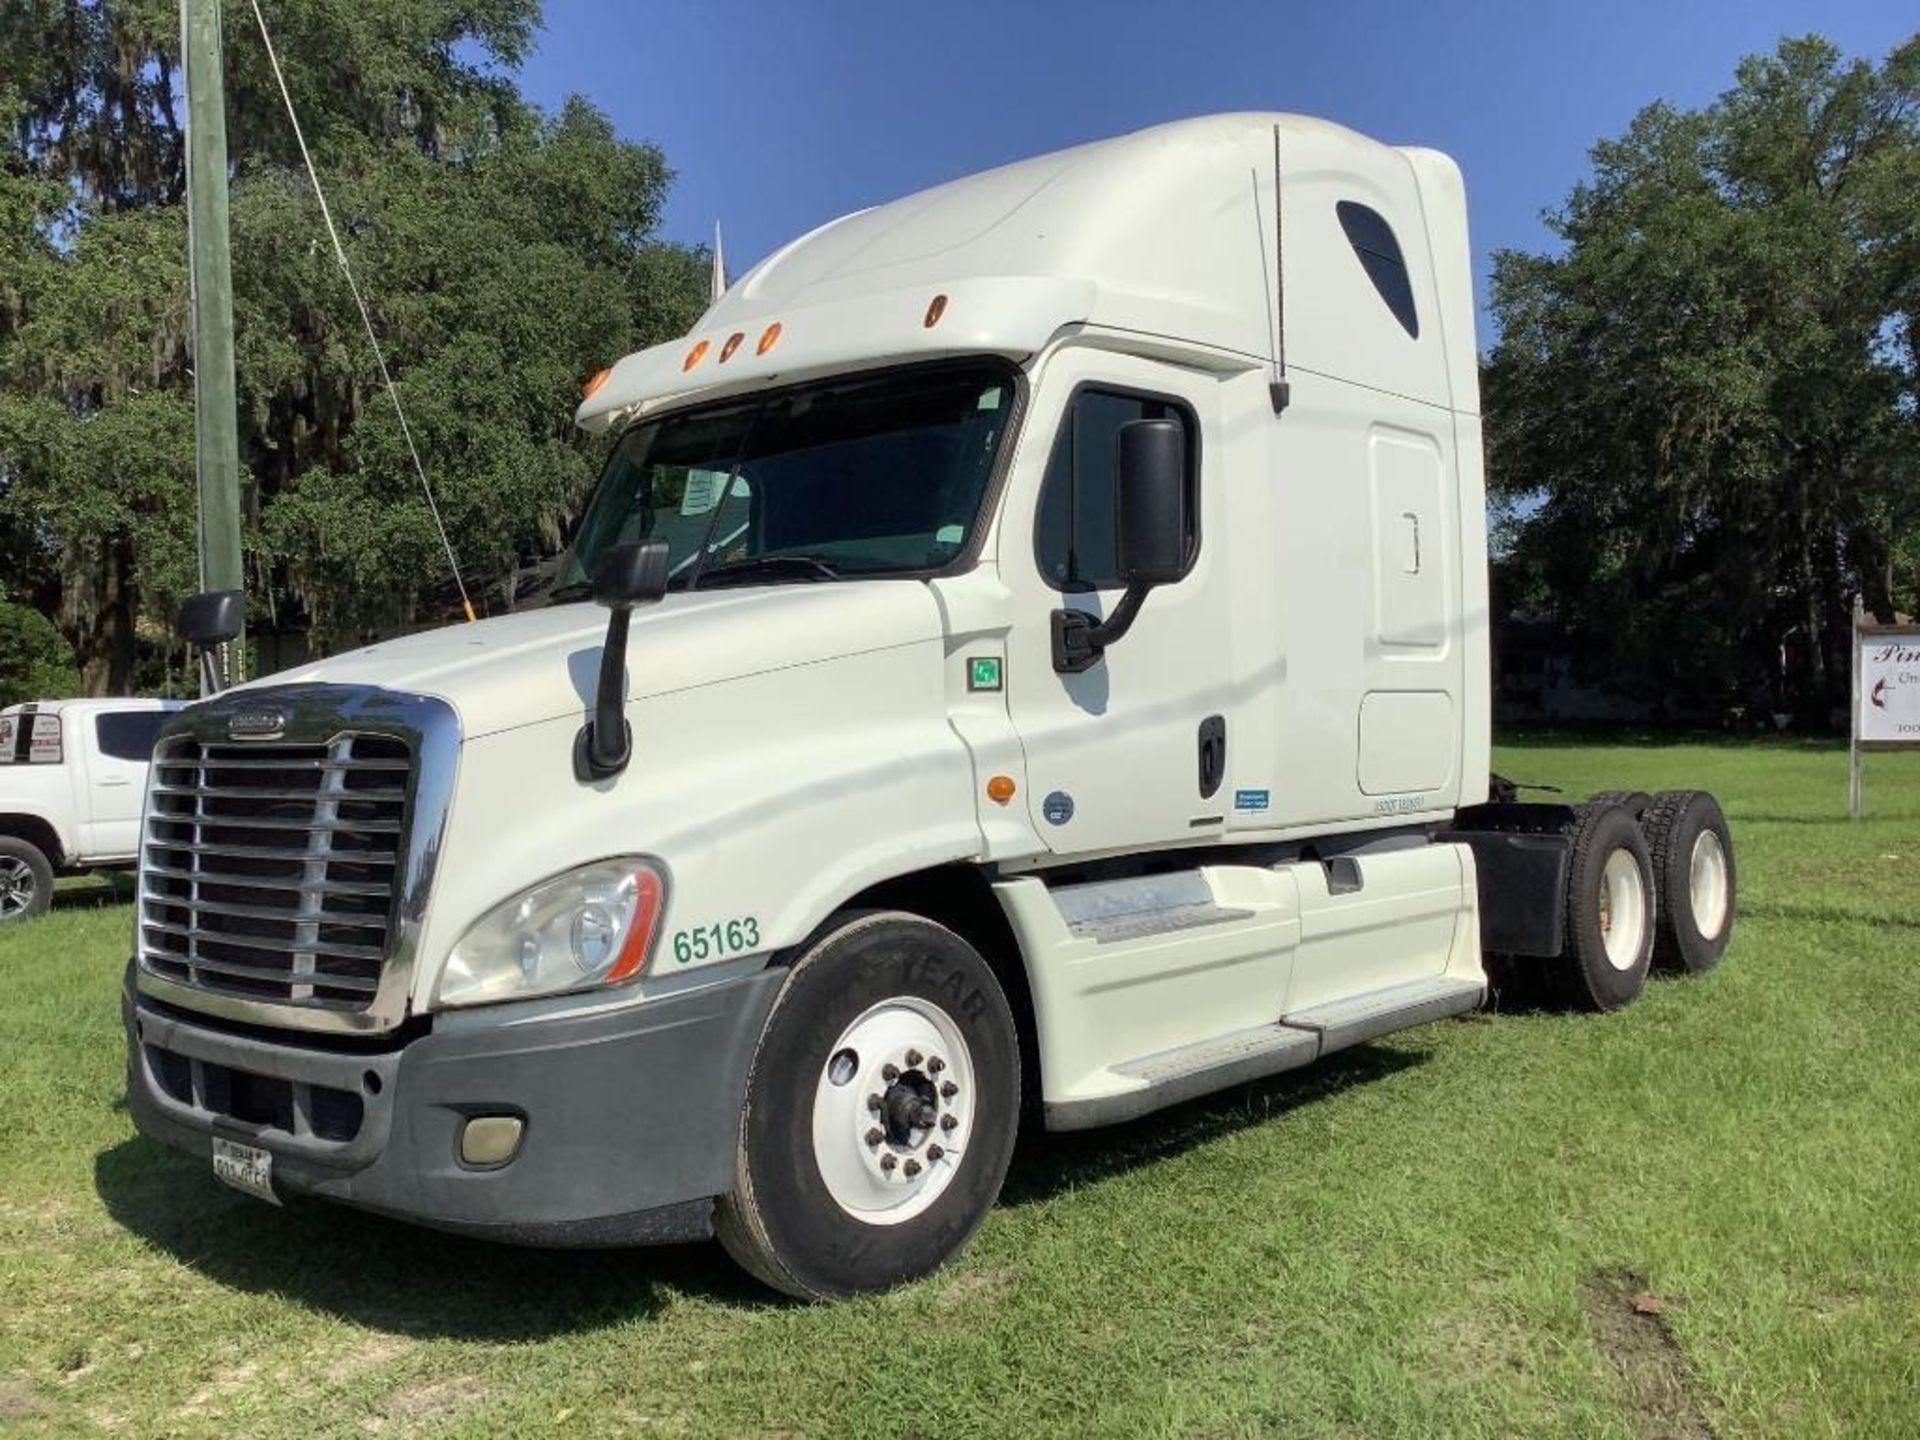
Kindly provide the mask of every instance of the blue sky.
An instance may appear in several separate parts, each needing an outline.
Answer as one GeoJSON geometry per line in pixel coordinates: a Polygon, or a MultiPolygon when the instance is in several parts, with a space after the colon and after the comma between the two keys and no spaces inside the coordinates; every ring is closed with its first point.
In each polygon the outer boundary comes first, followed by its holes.
{"type": "Polygon", "coordinates": [[[521,78],[528,95],[547,106],[578,90],[609,113],[623,135],[658,142],[679,174],[663,222],[669,238],[700,242],[722,221],[730,270],[736,275],[787,239],[831,217],[996,164],[1182,116],[1225,110],[1281,108],[1327,117],[1391,142],[1428,144],[1452,153],[1466,171],[1477,280],[1483,300],[1488,254],[1498,247],[1543,248],[1550,240],[1537,217],[1586,172],[1586,149],[1598,137],[1620,133],[1637,109],[1656,98],[1697,106],[1727,87],[1739,56],[1771,48],[1782,35],[1819,30],[1852,54],[1877,59],[1920,26],[1914,0],[1665,0],[1420,3],[1137,3],[1133,0],[856,4],[848,0],[680,0],[673,4],[548,0],[546,28],[521,78]]]}

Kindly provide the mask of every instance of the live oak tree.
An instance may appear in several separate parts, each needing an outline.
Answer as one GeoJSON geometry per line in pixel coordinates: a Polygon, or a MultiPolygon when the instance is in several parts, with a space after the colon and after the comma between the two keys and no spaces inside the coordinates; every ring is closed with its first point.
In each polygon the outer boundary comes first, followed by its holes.
{"type": "Polygon", "coordinates": [[[1563,248],[1550,255],[1496,254],[1491,304],[1500,335],[1485,368],[1492,487],[1506,514],[1500,575],[1508,605],[1555,619],[1595,676],[1622,690],[1696,712],[1750,704],[1819,721],[1846,698],[1848,612],[1856,592],[1883,621],[1920,603],[1920,36],[1875,67],[1810,36],[1741,63],[1733,87],[1702,111],[1654,104],[1592,152],[1593,173],[1548,220],[1563,248]]]}
{"type": "MultiPolygon", "coordinates": [[[[515,571],[552,547],[593,472],[595,458],[568,425],[583,377],[623,352],[684,331],[704,304],[705,258],[655,236],[671,173],[657,147],[620,140],[604,116],[578,97],[546,115],[520,97],[511,78],[539,23],[538,0],[265,1],[286,74],[468,583],[486,609],[511,605],[515,571]]],[[[177,0],[37,0],[0,9],[0,562],[13,595],[52,616],[76,654],[87,693],[121,692],[165,638],[167,616],[195,584],[192,399],[177,0]]],[[[248,6],[225,9],[237,351],[249,587],[254,613],[307,628],[323,648],[444,612],[451,592],[446,562],[350,296],[329,247],[248,6]]]]}

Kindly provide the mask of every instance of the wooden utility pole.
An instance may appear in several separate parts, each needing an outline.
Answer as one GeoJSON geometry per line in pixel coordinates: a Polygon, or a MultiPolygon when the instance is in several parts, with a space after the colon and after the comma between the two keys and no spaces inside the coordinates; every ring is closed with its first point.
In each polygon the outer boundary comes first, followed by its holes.
{"type": "MultiPolygon", "coordinates": [[[[200,585],[203,591],[243,590],[238,443],[229,224],[228,167],[225,120],[220,0],[182,0],[182,48],[187,110],[187,175],[195,398],[200,585]]],[[[228,664],[227,671],[237,679],[237,665],[228,664]]]]}

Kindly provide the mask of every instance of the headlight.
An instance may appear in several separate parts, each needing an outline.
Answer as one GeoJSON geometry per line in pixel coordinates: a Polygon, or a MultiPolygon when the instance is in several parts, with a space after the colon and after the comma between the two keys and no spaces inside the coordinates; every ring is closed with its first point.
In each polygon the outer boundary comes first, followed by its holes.
{"type": "Polygon", "coordinates": [[[454,947],[435,989],[435,1005],[449,1007],[523,998],[621,983],[638,974],[645,964],[666,888],[663,873],[651,862],[634,856],[598,861],[541,882],[491,910],[468,930],[454,947]]]}

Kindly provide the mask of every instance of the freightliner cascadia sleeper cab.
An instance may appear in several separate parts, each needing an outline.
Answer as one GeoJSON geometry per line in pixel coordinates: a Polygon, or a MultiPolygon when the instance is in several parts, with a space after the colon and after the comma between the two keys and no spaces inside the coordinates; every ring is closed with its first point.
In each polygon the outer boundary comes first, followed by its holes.
{"type": "Polygon", "coordinates": [[[132,1109],[141,1128],[264,1198],[311,1195],[482,1237],[589,1246],[718,1236],[760,1278],[802,1297],[871,1290],[928,1272],[958,1251],[992,1206],[1022,1122],[1057,1130],[1115,1122],[1483,1003],[1491,965],[1592,1009],[1626,1004],[1654,965],[1699,970],[1719,959],[1733,922],[1733,852],[1717,805],[1699,791],[1528,806],[1490,775],[1486,528],[1464,192],[1451,160],[1291,115],[1198,118],[1008,166],[834,221],[779,251],[731,287],[685,339],[625,357],[590,385],[578,422],[618,437],[547,607],[376,645],[217,695],[169,721],[154,758],[126,1001],[132,1109]]]}

